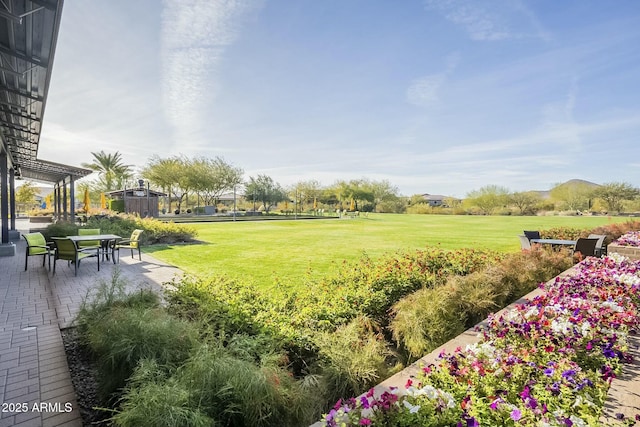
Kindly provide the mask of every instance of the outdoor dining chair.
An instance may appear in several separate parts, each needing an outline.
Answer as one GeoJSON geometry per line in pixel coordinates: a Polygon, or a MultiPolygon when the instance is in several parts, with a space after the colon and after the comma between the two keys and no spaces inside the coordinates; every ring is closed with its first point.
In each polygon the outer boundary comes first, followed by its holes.
{"type": "MultiPolygon", "coordinates": [[[[87,235],[99,235],[100,233],[100,229],[79,228],[78,231],[78,236],[87,235]]],[[[90,241],[82,241],[78,242],[78,248],[83,248],[93,246],[99,246],[101,241],[97,240],[92,240],[90,241]]]]}
{"type": "Polygon", "coordinates": [[[91,257],[97,257],[98,272],[100,269],[100,245],[82,248],[83,249],[78,248],[75,242],[68,238],[59,238],[53,237],[52,239],[56,245],[56,249],[54,257],[53,275],[56,271],[56,262],[59,260],[67,260],[68,264],[73,263],[74,265],[74,273],[76,277],[81,260],[91,257]]]}
{"type": "Polygon", "coordinates": [[[26,253],[25,260],[25,271],[27,270],[28,262],[28,258],[32,256],[43,255],[43,268],[47,259],[49,260],[49,271],[51,266],[51,255],[56,251],[46,240],[43,234],[39,232],[35,232],[33,233],[27,233],[23,235],[27,243],[26,253]]]}
{"type": "Polygon", "coordinates": [[[531,243],[529,239],[528,239],[526,235],[519,235],[519,237],[522,251],[523,250],[530,250],[531,248],[531,243]]]}
{"type": "Polygon", "coordinates": [[[595,256],[600,257],[601,257],[606,254],[606,247],[604,244],[604,240],[605,240],[607,236],[605,235],[594,234],[590,234],[587,238],[593,238],[598,239],[596,246],[595,252],[595,256]]]}
{"type": "Polygon", "coordinates": [[[132,258],[134,257],[134,250],[138,250],[139,259],[141,262],[141,245],[140,238],[143,232],[141,229],[137,229],[132,232],[131,236],[127,239],[123,239],[119,241],[114,243],[112,249],[112,255],[113,263],[116,264],[116,250],[118,254],[118,262],[119,260],[119,249],[130,249],[132,258]]]}
{"type": "Polygon", "coordinates": [[[541,237],[540,232],[538,231],[526,231],[526,229],[523,233],[528,239],[529,241],[533,239],[540,239],[541,237]]]}
{"type": "Polygon", "coordinates": [[[596,246],[599,239],[591,238],[579,238],[576,242],[573,253],[573,257],[579,261],[589,256],[595,256],[596,252],[596,246]]]}

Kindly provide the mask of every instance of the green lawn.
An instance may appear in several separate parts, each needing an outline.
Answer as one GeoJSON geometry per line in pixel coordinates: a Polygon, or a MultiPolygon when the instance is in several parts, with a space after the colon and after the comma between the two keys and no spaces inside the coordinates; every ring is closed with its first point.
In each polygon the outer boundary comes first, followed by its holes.
{"type": "Polygon", "coordinates": [[[546,229],[561,226],[581,228],[589,228],[613,222],[625,222],[628,218],[588,217],[553,217],[459,216],[371,214],[367,217],[344,219],[200,223],[191,225],[199,231],[197,238],[203,244],[183,245],[166,245],[149,247],[145,250],[157,258],[198,276],[223,275],[248,278],[253,282],[269,286],[277,280],[281,283],[299,286],[305,274],[323,274],[344,260],[356,260],[364,253],[374,257],[398,250],[423,248],[428,245],[438,245],[446,250],[465,247],[488,248],[500,251],[517,251],[520,246],[517,236],[524,230],[546,229]]]}

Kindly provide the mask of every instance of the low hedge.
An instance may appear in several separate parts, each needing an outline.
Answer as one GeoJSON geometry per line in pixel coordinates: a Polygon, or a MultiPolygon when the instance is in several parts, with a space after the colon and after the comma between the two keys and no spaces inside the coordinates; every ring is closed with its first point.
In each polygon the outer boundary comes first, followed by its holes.
{"type": "Polygon", "coordinates": [[[78,228],[87,228],[100,229],[101,233],[106,234],[115,234],[124,237],[129,237],[134,229],[143,229],[144,233],[140,236],[143,245],[162,243],[191,242],[197,234],[194,228],[184,225],[161,221],[151,218],[141,218],[131,215],[120,214],[111,216],[93,216],[88,218],[87,222],[83,226],[79,226],[73,223],[61,221],[50,225],[42,232],[48,241],[52,237],[64,237],[72,235],[77,235],[78,228]]]}

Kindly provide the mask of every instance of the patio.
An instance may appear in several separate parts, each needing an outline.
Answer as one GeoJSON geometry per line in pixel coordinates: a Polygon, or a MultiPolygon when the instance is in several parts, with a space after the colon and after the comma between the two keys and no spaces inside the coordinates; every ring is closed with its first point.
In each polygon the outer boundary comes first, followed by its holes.
{"type": "MultiPolygon", "coordinates": [[[[88,260],[83,263],[76,278],[72,269],[60,263],[55,276],[44,267],[40,257],[29,257],[28,270],[24,272],[25,240],[16,243],[16,257],[0,257],[0,295],[1,299],[0,312],[0,401],[3,405],[0,415],[0,426],[83,426],[68,367],[60,330],[71,325],[84,297],[91,288],[102,281],[109,281],[115,268],[120,268],[122,278],[130,284],[130,290],[148,287],[161,291],[163,283],[181,275],[181,271],[144,254],[141,262],[124,251],[117,266],[110,262],[101,263],[101,269],[97,271],[95,260],[88,260]]],[[[17,220],[16,227],[18,231],[28,231],[28,220],[17,220]]]]}

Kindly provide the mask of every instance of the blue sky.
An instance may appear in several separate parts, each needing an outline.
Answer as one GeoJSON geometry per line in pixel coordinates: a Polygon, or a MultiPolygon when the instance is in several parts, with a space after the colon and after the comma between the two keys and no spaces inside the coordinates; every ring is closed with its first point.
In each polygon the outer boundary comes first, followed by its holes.
{"type": "Polygon", "coordinates": [[[244,170],[247,177],[265,173],[284,186],[312,178],[327,186],[338,180],[360,179],[388,180],[405,195],[424,193],[462,196],[485,185],[500,185],[515,191],[548,189],[573,177],[599,183],[623,181],[640,186],[640,48],[640,1],[535,0],[321,0],[220,1],[206,0],[85,0],[65,2],[38,158],[75,165],[92,161],[91,151],[121,152],[126,162],[141,167],[154,155],[219,156],[244,170]]]}

